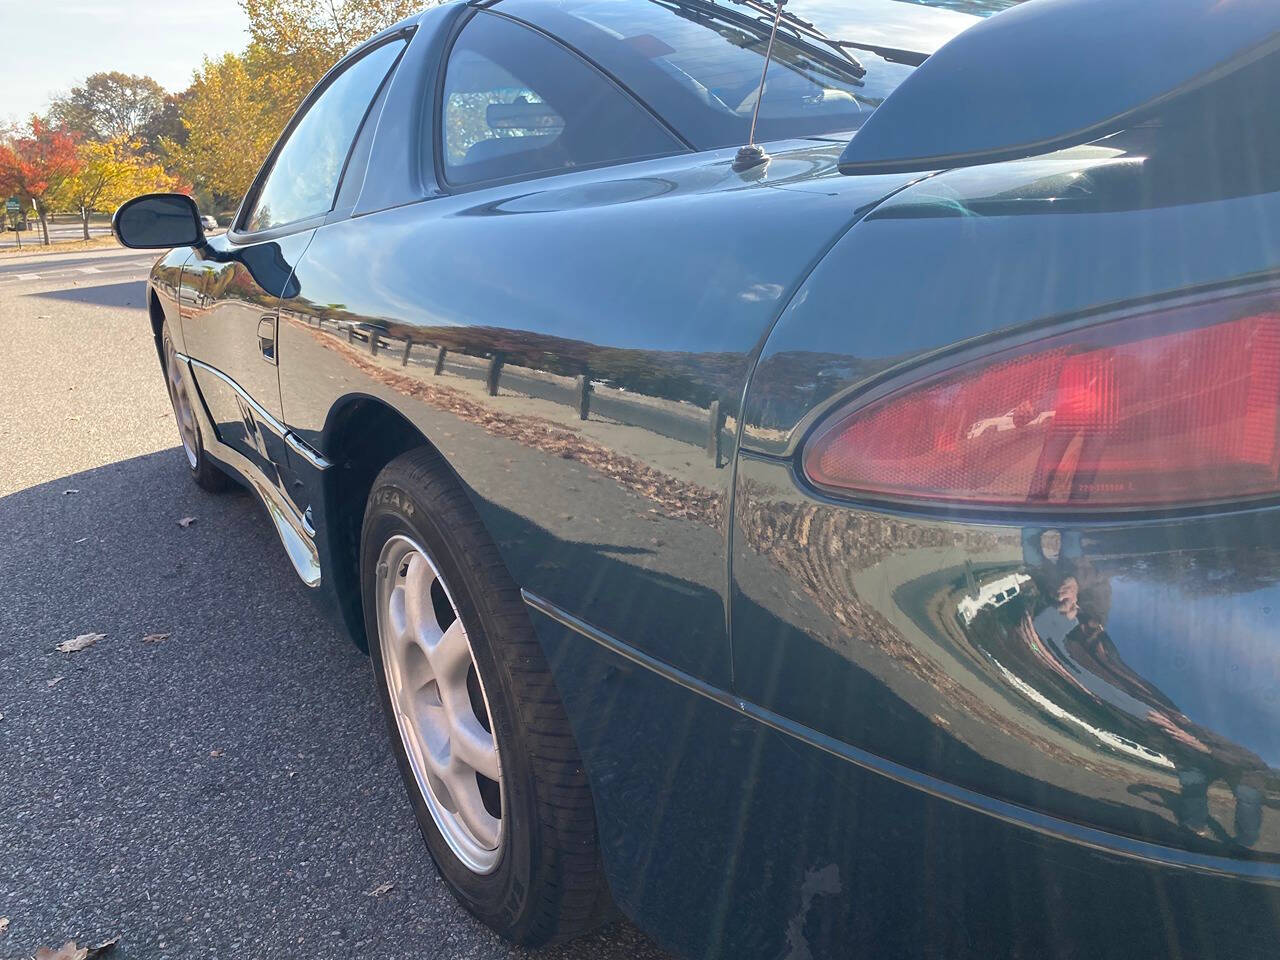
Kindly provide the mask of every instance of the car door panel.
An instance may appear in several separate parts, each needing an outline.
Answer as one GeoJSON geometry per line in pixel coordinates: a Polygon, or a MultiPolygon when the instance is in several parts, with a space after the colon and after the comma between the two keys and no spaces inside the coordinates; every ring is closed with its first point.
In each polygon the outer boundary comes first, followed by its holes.
{"type": "Polygon", "coordinates": [[[280,296],[288,292],[294,265],[314,233],[309,230],[267,242],[236,245],[223,236],[211,238],[203,248],[197,248],[183,275],[192,274],[188,286],[196,285],[200,295],[187,301],[183,323],[188,354],[195,360],[194,375],[221,441],[251,460],[271,482],[278,482],[278,469],[284,458],[283,438],[278,427],[281,413],[276,361],[275,327],[280,296]],[[261,336],[265,331],[271,336],[265,344],[261,336]]]}
{"type": "MultiPolygon", "coordinates": [[[[315,226],[331,217],[355,144],[407,43],[402,33],[395,32],[336,66],[304,102],[259,173],[229,233],[198,244],[187,270],[199,291],[184,314],[184,328],[196,380],[220,440],[246,459],[277,492],[285,492],[289,456],[281,414],[278,374],[278,306],[281,296],[295,296],[294,266],[311,241],[315,226]]],[[[353,172],[352,183],[363,174],[363,169],[353,172]]]]}

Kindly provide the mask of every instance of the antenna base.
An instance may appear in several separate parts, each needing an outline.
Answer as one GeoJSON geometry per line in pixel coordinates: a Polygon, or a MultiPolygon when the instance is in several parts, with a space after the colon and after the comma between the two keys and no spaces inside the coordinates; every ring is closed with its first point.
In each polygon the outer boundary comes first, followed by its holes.
{"type": "Polygon", "coordinates": [[[759,144],[748,144],[739,148],[732,165],[734,172],[741,173],[766,162],[771,158],[759,144]]]}

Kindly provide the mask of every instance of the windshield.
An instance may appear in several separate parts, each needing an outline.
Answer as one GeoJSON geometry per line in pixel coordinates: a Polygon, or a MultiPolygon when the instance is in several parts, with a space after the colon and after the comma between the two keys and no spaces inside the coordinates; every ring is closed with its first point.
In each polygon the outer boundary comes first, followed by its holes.
{"type": "Polygon", "coordinates": [[[919,5],[952,10],[973,15],[986,17],[997,13],[1022,1],[1023,0],[904,0],[919,5]]]}
{"type": "MultiPolygon", "coordinates": [[[[700,150],[745,143],[763,68],[769,26],[747,8],[689,0],[654,0],[638,4],[631,0],[507,0],[502,11],[544,24],[611,72],[700,150]]],[[[913,69],[860,50],[854,55],[819,38],[797,36],[784,21],[776,42],[759,115],[757,139],[772,140],[853,131],[913,69]]]]}

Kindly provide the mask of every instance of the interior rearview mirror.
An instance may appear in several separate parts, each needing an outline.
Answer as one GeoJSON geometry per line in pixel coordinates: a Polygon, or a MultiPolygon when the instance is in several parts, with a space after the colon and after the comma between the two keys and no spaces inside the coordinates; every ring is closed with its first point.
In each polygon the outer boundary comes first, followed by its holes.
{"type": "Polygon", "coordinates": [[[112,219],[112,233],[124,247],[143,249],[158,249],[200,244],[205,239],[197,205],[191,197],[181,194],[144,194],[128,201],[118,208],[112,219]]]}

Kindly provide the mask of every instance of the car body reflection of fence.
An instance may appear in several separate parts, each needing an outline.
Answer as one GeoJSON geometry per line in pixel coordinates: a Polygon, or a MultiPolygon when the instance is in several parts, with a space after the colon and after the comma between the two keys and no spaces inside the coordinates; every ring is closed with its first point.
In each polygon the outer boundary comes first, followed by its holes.
{"type": "Polygon", "coordinates": [[[570,407],[583,422],[595,417],[646,429],[662,436],[702,449],[718,468],[726,465],[731,442],[729,418],[719,400],[712,400],[706,409],[687,402],[639,395],[586,374],[567,376],[513,364],[502,350],[479,355],[452,350],[444,345],[395,337],[374,324],[309,316],[305,322],[355,347],[364,347],[372,357],[398,363],[401,368],[420,367],[430,371],[432,376],[455,376],[483,382],[488,396],[498,396],[502,388],[570,407]]]}

